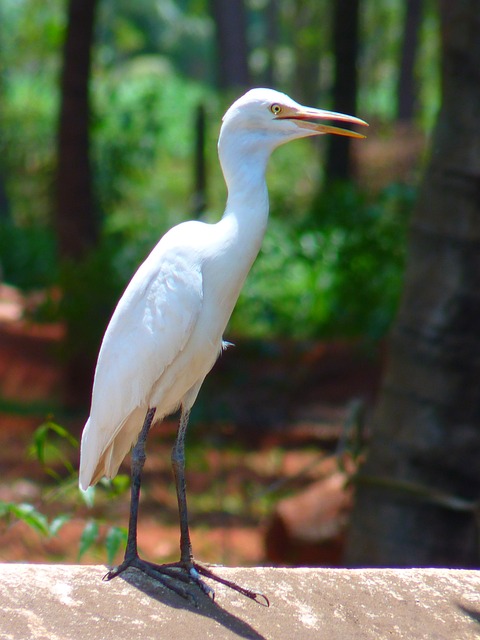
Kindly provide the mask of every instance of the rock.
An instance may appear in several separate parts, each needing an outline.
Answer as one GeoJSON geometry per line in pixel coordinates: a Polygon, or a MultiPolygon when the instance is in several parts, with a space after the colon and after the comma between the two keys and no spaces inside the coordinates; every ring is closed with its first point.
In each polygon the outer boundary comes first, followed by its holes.
{"type": "Polygon", "coordinates": [[[4,640],[155,640],[162,638],[197,640],[242,638],[276,640],[327,638],[331,640],[472,640],[480,637],[480,573],[475,571],[415,569],[280,569],[276,568],[218,569],[220,575],[269,594],[271,608],[257,604],[221,585],[216,585],[216,601],[212,602],[200,593],[198,608],[133,570],[110,582],[101,580],[106,568],[98,566],[39,565],[2,564],[0,568],[0,637],[4,640]]]}
{"type": "Polygon", "coordinates": [[[328,476],[314,482],[301,492],[279,501],[267,525],[265,533],[265,551],[268,561],[277,564],[316,566],[337,566],[341,565],[349,516],[352,504],[352,488],[348,483],[349,477],[346,473],[336,470],[328,476]]]}

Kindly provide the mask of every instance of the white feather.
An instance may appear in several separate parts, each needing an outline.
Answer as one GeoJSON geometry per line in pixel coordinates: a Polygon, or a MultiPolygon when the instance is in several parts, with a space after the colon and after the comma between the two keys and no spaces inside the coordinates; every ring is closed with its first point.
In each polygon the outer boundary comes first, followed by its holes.
{"type": "MultiPolygon", "coordinates": [[[[305,118],[325,119],[329,113],[304,108],[283,94],[268,89],[254,89],[234,103],[224,116],[218,144],[219,157],[228,189],[228,199],[223,219],[212,225],[196,222],[184,223],[173,228],[163,237],[135,274],[118,304],[105,334],[97,362],[90,415],[82,436],[80,470],[80,486],[85,489],[105,475],[113,477],[125,455],[137,439],[148,408],[156,407],[156,419],[160,419],[180,406],[188,410],[193,404],[202,383],[222,349],[222,336],[247,274],[260,248],[268,219],[268,196],[265,178],[266,165],[272,150],[289,140],[323,133],[328,127],[315,131],[305,125],[305,118]],[[276,118],[276,108],[280,105],[287,118],[276,118]]],[[[340,114],[329,114],[339,119],[362,122],[340,114]]]]}

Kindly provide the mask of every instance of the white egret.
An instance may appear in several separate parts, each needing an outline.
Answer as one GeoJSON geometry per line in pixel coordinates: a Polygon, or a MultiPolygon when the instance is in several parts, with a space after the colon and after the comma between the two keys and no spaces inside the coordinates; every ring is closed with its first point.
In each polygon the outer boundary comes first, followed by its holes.
{"type": "Polygon", "coordinates": [[[189,414],[203,381],[223,349],[223,334],[245,279],[259,251],[267,224],[269,204],[265,175],[268,159],[275,148],[291,140],[328,133],[360,138],[364,135],[326,124],[333,121],[367,125],[363,121],[352,116],[302,106],[284,94],[268,89],[252,89],[235,102],[224,115],[218,143],[219,158],[228,190],[227,205],[223,216],[215,225],[192,220],[179,224],[165,234],[132,278],[114,312],[101,345],[95,373],[90,416],[84,428],[81,445],[80,486],[85,490],[103,476],[114,478],[123,459],[133,445],[130,522],[124,561],[104,577],[109,580],[131,566],[140,569],[180,595],[196,601],[190,584],[194,583],[213,598],[214,592],[199,576],[216,580],[253,599],[265,596],[220,578],[193,557],[188,524],[184,467],[184,442],[189,414]],[[181,408],[179,428],[171,458],[176,485],[180,523],[180,562],[159,566],[141,559],[137,552],[137,520],[142,468],[145,461],[145,443],[151,424],[181,408]]]}

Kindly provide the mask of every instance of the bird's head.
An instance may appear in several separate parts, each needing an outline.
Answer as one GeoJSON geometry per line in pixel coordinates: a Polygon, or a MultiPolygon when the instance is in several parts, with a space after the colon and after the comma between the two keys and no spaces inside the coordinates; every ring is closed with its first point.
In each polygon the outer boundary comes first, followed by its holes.
{"type": "Polygon", "coordinates": [[[261,144],[270,152],[279,145],[294,139],[320,135],[327,133],[355,138],[365,138],[362,134],[335,126],[328,122],[337,122],[368,126],[366,122],[350,115],[302,106],[284,94],[270,89],[252,89],[240,98],[228,109],[223,118],[219,144],[226,138],[235,139],[237,143],[246,141],[261,144]]]}

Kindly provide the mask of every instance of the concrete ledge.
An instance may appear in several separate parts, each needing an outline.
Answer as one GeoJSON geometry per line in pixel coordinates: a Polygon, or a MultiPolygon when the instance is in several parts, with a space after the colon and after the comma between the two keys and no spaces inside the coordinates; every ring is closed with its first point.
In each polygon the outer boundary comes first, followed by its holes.
{"type": "Polygon", "coordinates": [[[300,640],[313,638],[333,640],[390,640],[404,638],[410,640],[471,640],[480,638],[480,572],[444,570],[355,570],[255,568],[251,569],[218,569],[219,574],[267,593],[271,602],[270,608],[263,607],[217,584],[215,604],[203,596],[198,609],[133,570],[110,582],[101,582],[106,568],[98,566],[37,565],[2,564],[0,568],[0,637],[4,640],[149,640],[162,638],[195,640],[240,638],[300,640]]]}

